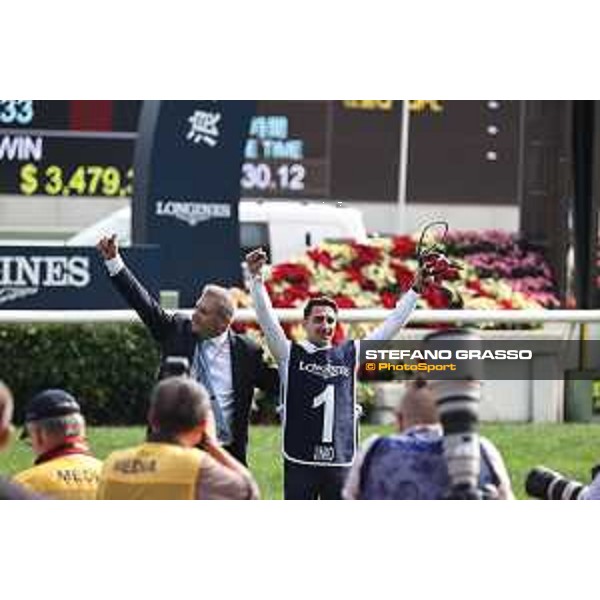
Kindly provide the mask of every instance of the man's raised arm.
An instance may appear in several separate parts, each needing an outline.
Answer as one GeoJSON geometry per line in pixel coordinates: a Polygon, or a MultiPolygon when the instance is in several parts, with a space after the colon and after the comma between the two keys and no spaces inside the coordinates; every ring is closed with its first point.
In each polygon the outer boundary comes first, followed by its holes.
{"type": "Polygon", "coordinates": [[[381,325],[365,338],[366,340],[381,341],[394,339],[406,322],[414,309],[420,292],[423,279],[426,277],[419,271],[416,276],[412,286],[398,301],[394,309],[381,325]]]}
{"type": "Polygon", "coordinates": [[[267,345],[278,365],[283,365],[288,355],[290,343],[286,336],[284,331],[279,322],[273,308],[266,288],[263,281],[262,272],[267,260],[265,252],[260,248],[247,254],[245,265],[248,277],[248,284],[259,324],[264,333],[267,345]]]}
{"type": "Polygon", "coordinates": [[[126,266],[120,255],[116,235],[109,237],[102,237],[97,244],[97,248],[104,261],[112,283],[130,307],[136,311],[155,339],[160,342],[166,336],[167,332],[173,321],[172,317],[164,311],[160,305],[149,293],[126,266]]]}

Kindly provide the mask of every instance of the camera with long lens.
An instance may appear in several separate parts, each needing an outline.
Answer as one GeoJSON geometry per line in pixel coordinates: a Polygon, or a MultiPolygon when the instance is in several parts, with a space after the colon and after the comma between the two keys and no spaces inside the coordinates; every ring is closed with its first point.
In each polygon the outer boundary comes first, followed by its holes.
{"type": "MultiPolygon", "coordinates": [[[[455,371],[444,373],[443,379],[434,378],[429,380],[429,386],[435,399],[443,430],[443,450],[450,482],[447,499],[470,500],[486,499],[492,495],[479,488],[481,465],[480,439],[478,434],[479,406],[481,396],[481,367],[477,361],[463,361],[455,371]]],[[[481,338],[471,331],[464,329],[450,329],[430,334],[424,338],[425,349],[471,349],[481,343],[481,338]]]]}
{"type": "Polygon", "coordinates": [[[186,377],[190,376],[190,366],[188,358],[183,356],[167,356],[159,367],[158,379],[162,380],[166,378],[182,376],[186,377]]]}
{"type": "Polygon", "coordinates": [[[579,500],[587,486],[577,481],[568,479],[561,474],[557,472],[542,466],[539,466],[532,469],[527,475],[525,483],[525,489],[527,494],[534,498],[545,500],[579,500]]]}

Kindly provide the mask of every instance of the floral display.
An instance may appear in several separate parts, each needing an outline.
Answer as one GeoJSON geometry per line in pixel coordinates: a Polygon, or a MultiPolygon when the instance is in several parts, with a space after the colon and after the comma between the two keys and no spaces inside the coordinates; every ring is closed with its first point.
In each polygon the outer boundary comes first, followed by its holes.
{"type": "MultiPolygon", "coordinates": [[[[401,294],[411,287],[417,268],[416,236],[375,237],[365,244],[353,242],[324,242],[308,250],[293,261],[272,266],[265,283],[275,308],[302,307],[310,297],[325,295],[333,297],[340,308],[393,308],[401,294]]],[[[560,306],[551,270],[541,252],[512,234],[499,231],[451,231],[445,241],[445,251],[449,258],[460,267],[443,286],[431,285],[423,289],[416,308],[441,309],[457,307],[468,309],[552,309],[560,306]]],[[[377,325],[370,323],[338,327],[335,341],[341,341],[345,337],[361,338],[377,325]]],[[[374,392],[370,384],[362,382],[359,387],[359,395],[365,406],[371,406],[374,392]]],[[[287,335],[296,341],[304,336],[301,324],[284,324],[287,335]]],[[[258,325],[239,327],[264,344],[258,325]]],[[[238,291],[238,301],[241,306],[252,306],[248,294],[238,291]]]]}
{"type": "MultiPolygon", "coordinates": [[[[408,236],[374,238],[365,244],[353,242],[323,242],[292,261],[272,266],[266,285],[274,306],[280,308],[300,307],[311,297],[325,295],[333,297],[341,308],[393,307],[399,296],[411,286],[417,267],[415,238],[408,236]]],[[[424,289],[418,302],[417,308],[516,309],[558,308],[559,302],[551,271],[541,252],[511,234],[500,231],[488,231],[482,232],[461,231],[448,233],[445,246],[446,254],[460,267],[444,285],[446,291],[432,284],[424,289]]]]}

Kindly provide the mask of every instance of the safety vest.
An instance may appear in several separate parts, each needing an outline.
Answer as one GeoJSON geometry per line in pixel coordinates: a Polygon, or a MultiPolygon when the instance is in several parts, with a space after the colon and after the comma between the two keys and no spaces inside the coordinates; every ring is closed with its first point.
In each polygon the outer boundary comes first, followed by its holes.
{"type": "Polygon", "coordinates": [[[15,482],[35,492],[52,499],[77,500],[94,500],[96,496],[102,464],[100,460],[86,454],[71,454],[46,461],[18,474],[14,478],[15,482]]]}
{"type": "Polygon", "coordinates": [[[148,442],[136,447],[114,452],[105,461],[98,493],[98,499],[127,500],[187,500],[196,499],[199,475],[204,452],[194,448],[185,448],[175,444],[148,442]]]}
{"type": "MultiPolygon", "coordinates": [[[[449,486],[449,477],[443,451],[443,438],[441,433],[427,429],[416,428],[402,434],[383,437],[376,440],[368,450],[361,469],[360,480],[360,499],[422,499],[427,500],[442,499],[446,496],[449,486]]],[[[482,445],[479,484],[482,489],[486,484],[498,485],[499,479],[492,466],[482,445]]]]}

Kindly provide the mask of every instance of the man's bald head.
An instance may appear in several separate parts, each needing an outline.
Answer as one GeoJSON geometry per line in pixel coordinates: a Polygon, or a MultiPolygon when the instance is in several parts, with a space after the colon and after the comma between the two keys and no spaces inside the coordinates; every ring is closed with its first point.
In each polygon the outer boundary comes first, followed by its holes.
{"type": "Polygon", "coordinates": [[[208,338],[215,337],[225,332],[230,325],[233,319],[235,311],[235,302],[229,290],[218,285],[210,284],[204,287],[202,293],[195,306],[192,318],[192,330],[198,335],[204,338],[208,338]]]}
{"type": "Polygon", "coordinates": [[[8,387],[4,383],[0,381],[0,450],[2,450],[8,443],[12,429],[11,424],[13,413],[14,404],[12,395],[8,387]]]}
{"type": "Polygon", "coordinates": [[[406,429],[420,425],[435,425],[440,424],[439,415],[434,397],[426,381],[419,380],[407,384],[407,388],[397,409],[396,414],[400,429],[406,429]]]}

